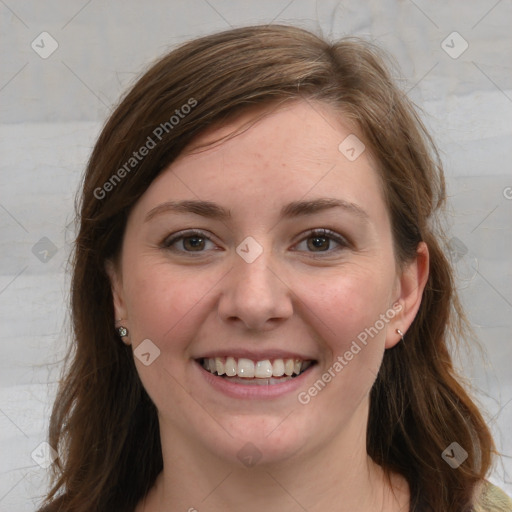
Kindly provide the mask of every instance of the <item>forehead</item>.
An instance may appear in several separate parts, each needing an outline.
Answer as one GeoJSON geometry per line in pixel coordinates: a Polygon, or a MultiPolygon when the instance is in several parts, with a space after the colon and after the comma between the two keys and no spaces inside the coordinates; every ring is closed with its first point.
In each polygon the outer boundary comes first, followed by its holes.
{"type": "Polygon", "coordinates": [[[348,121],[326,104],[302,100],[275,107],[254,109],[246,112],[224,125],[211,128],[196,138],[167,169],[158,176],[140,200],[142,210],[171,199],[200,199],[224,203],[235,210],[257,212],[292,201],[329,196],[364,205],[377,216],[385,214],[380,179],[369,151],[363,149],[362,138],[348,121]],[[347,147],[355,151],[347,153],[347,147]]]}
{"type": "Polygon", "coordinates": [[[225,155],[249,149],[247,145],[252,145],[251,154],[276,156],[272,150],[280,146],[284,153],[288,150],[287,158],[302,158],[305,151],[313,150],[318,158],[332,161],[333,155],[336,159],[339,155],[331,150],[338,147],[337,141],[342,133],[355,133],[359,131],[358,126],[328,104],[313,100],[291,100],[284,103],[250,107],[244,110],[229,121],[211,126],[197,137],[182,151],[177,161],[193,155],[198,155],[205,150],[217,148],[221,144],[225,155]]]}

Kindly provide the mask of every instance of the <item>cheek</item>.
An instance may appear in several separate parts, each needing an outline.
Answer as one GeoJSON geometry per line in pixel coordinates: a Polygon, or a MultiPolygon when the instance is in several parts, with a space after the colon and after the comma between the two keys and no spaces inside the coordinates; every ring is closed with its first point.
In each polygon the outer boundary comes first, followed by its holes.
{"type": "Polygon", "coordinates": [[[172,402],[173,409],[186,408],[190,397],[181,391],[186,380],[186,364],[190,356],[188,349],[193,340],[197,338],[200,327],[204,322],[204,309],[208,299],[208,292],[214,288],[216,280],[209,276],[200,275],[196,272],[173,269],[168,263],[148,261],[144,264],[133,265],[125,287],[126,291],[132,347],[137,357],[137,348],[142,341],[148,339],[159,349],[158,356],[147,366],[135,356],[135,361],[140,379],[159,410],[166,410],[172,402]],[[174,391],[169,394],[170,384],[174,391]],[[180,384],[172,386],[175,382],[180,384]]]}
{"type": "Polygon", "coordinates": [[[335,273],[322,280],[307,278],[298,280],[297,287],[297,294],[312,313],[311,317],[317,319],[315,324],[333,352],[347,351],[351,342],[359,337],[364,340],[364,334],[377,324],[378,335],[372,330],[373,338],[384,338],[387,322],[380,321],[381,316],[391,309],[391,292],[393,281],[393,277],[390,272],[386,272],[377,265],[359,266],[350,268],[346,268],[335,273]]]}
{"type": "Polygon", "coordinates": [[[147,338],[151,339],[161,350],[172,351],[183,350],[184,344],[188,343],[200,324],[197,317],[202,309],[201,304],[207,301],[208,294],[214,287],[219,278],[210,274],[206,275],[189,269],[183,269],[177,270],[165,262],[142,261],[139,265],[134,264],[125,285],[131,330],[135,337],[135,345],[141,340],[147,338]]]}
{"type": "Polygon", "coordinates": [[[340,273],[323,282],[317,283],[315,288],[310,287],[313,283],[302,282],[301,296],[306,298],[304,311],[309,311],[308,322],[320,338],[325,350],[326,360],[320,362],[320,370],[317,380],[300,390],[297,400],[305,407],[305,421],[312,417],[322,417],[323,428],[334,435],[351,417],[370,391],[380,368],[384,352],[387,323],[395,315],[390,303],[392,278],[376,266],[372,268],[351,268],[352,272],[340,273]],[[324,414],[327,407],[332,414],[324,414]],[[306,290],[316,290],[312,293],[306,294],[306,290]]]}

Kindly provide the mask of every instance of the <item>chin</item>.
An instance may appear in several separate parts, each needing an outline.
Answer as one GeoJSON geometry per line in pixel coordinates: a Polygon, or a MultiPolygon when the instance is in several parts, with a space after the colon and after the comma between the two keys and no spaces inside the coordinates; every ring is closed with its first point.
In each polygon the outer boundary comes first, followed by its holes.
{"type": "Polygon", "coordinates": [[[226,434],[216,443],[211,443],[211,438],[204,441],[209,442],[217,457],[224,458],[228,463],[250,467],[257,465],[266,466],[284,463],[289,459],[305,451],[310,444],[309,440],[320,437],[310,432],[305,422],[295,423],[293,417],[295,413],[285,413],[281,417],[271,416],[245,416],[239,417],[221,423],[226,426],[231,436],[226,434]]]}

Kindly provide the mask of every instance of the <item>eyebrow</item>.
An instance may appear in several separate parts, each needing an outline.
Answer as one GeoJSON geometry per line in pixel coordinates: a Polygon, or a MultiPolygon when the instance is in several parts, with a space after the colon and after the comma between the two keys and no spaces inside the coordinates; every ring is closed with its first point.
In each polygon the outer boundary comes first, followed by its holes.
{"type": "MultiPolygon", "coordinates": [[[[354,203],[332,198],[320,198],[312,200],[292,202],[284,206],[281,211],[281,218],[292,218],[300,216],[312,215],[319,212],[335,208],[340,208],[358,217],[365,222],[369,222],[369,215],[359,206],[354,203]]],[[[213,202],[198,200],[185,200],[181,201],[169,201],[161,204],[152,209],[147,215],[144,222],[147,222],[156,216],[165,213],[191,213],[216,220],[225,221],[231,218],[231,212],[213,202]]]]}

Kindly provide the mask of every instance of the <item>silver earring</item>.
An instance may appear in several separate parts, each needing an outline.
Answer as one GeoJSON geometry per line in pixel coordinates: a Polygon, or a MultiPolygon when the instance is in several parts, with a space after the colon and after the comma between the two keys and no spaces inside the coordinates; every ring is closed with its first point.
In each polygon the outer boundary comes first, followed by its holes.
{"type": "Polygon", "coordinates": [[[122,326],[121,326],[117,328],[117,334],[121,337],[125,337],[128,335],[128,331],[126,327],[122,326]]]}
{"type": "Polygon", "coordinates": [[[403,332],[399,329],[396,329],[396,332],[400,335],[401,339],[401,341],[404,341],[404,333],[401,333],[403,332]]]}

